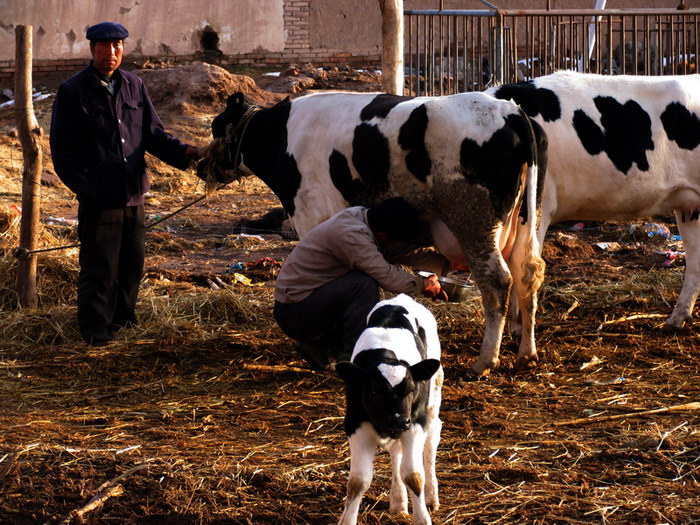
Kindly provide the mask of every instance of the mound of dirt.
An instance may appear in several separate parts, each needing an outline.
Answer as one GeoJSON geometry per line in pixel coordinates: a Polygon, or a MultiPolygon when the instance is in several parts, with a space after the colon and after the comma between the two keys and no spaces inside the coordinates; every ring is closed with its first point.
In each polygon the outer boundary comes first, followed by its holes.
{"type": "Polygon", "coordinates": [[[303,94],[309,90],[333,90],[371,92],[382,90],[382,80],[381,73],[376,71],[356,70],[348,66],[342,67],[333,67],[329,69],[317,68],[308,64],[301,68],[293,67],[280,73],[280,76],[264,76],[256,80],[259,86],[268,91],[278,93],[303,94]]]}
{"type": "Polygon", "coordinates": [[[201,62],[190,65],[168,68],[133,71],[144,80],[154,104],[161,115],[197,115],[218,113],[224,109],[228,96],[236,92],[242,92],[249,102],[263,106],[270,106],[282,99],[283,95],[268,92],[260,88],[251,77],[232,74],[218,66],[201,62]]]}
{"type": "Polygon", "coordinates": [[[545,261],[555,261],[563,257],[574,257],[587,258],[595,256],[595,251],[588,242],[582,240],[577,236],[560,232],[554,232],[554,234],[547,239],[551,242],[544,243],[542,254],[545,261]]]}

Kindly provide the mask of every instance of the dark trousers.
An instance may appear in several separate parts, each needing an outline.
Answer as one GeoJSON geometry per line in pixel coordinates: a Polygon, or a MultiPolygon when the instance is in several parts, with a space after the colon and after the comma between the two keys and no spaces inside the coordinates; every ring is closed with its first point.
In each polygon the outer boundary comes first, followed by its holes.
{"type": "Polygon", "coordinates": [[[113,330],[119,327],[136,323],[135,308],[145,260],[145,231],[143,206],[128,207],[109,210],[101,210],[81,202],[78,214],[78,235],[81,244],[79,258],[80,270],[77,287],[78,303],[78,322],[81,335],[87,343],[111,339],[113,330]]]}
{"type": "Polygon", "coordinates": [[[297,303],[286,304],[275,301],[274,316],[282,331],[292,339],[305,342],[322,342],[330,348],[336,348],[338,352],[350,354],[359,336],[366,326],[367,316],[379,299],[379,288],[376,280],[361,271],[351,271],[343,276],[313,291],[311,295],[297,303]]]}

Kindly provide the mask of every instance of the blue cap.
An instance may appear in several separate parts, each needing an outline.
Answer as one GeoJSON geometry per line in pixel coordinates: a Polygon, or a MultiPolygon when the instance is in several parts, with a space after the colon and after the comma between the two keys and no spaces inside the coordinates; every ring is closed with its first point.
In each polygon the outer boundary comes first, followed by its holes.
{"type": "Polygon", "coordinates": [[[120,24],[111,22],[104,22],[90,26],[87,30],[86,38],[92,42],[99,41],[111,41],[122,40],[128,37],[129,34],[126,28],[120,24]]]}

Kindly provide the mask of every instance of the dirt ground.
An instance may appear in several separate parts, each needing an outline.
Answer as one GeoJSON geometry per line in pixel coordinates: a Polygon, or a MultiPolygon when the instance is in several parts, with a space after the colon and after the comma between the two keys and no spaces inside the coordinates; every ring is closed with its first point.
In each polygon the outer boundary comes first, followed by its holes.
{"type": "MultiPolygon", "coordinates": [[[[342,510],[350,456],[342,427],[344,403],[342,382],[330,372],[309,371],[270,317],[275,271],[296,243],[275,212],[280,203],[258,180],[252,178],[222,189],[149,229],[147,266],[137,328],[118,332],[116,341],[105,348],[90,348],[81,343],[74,324],[75,249],[52,252],[40,257],[42,305],[38,311],[20,311],[13,302],[11,285],[3,286],[0,359],[0,523],[128,523],[315,524],[336,522],[342,510]]],[[[470,384],[459,379],[478,355],[483,319],[477,295],[462,304],[425,302],[438,318],[446,376],[442,407],[443,433],[437,459],[441,506],[432,516],[437,524],[623,524],[700,523],[699,331],[696,323],[675,334],[661,329],[683,281],[684,259],[673,223],[665,216],[632,223],[566,223],[551,229],[545,247],[547,274],[540,300],[537,333],[540,362],[533,372],[514,374],[511,369],[517,344],[505,335],[501,367],[485,381],[470,384]],[[670,231],[650,237],[651,221],[670,231]]],[[[235,76],[200,64],[188,70],[150,70],[143,73],[166,128],[195,145],[209,141],[209,125],[230,92],[237,89],[262,106],[313,89],[380,89],[376,74],[348,70],[322,71],[306,68],[278,77],[251,71],[235,76]]],[[[12,107],[0,108],[0,263],[8,283],[16,267],[10,251],[17,245],[9,226],[21,201],[21,150],[13,126],[12,107]]],[[[148,217],[156,222],[204,195],[194,173],[180,173],[151,158],[154,187],[147,203],[148,217]]],[[[66,244],[75,240],[76,201],[65,187],[52,181],[52,167],[46,143],[42,214],[46,229],[66,244]]],[[[410,517],[388,515],[389,468],[386,453],[379,453],[373,484],[362,503],[360,521],[369,524],[410,523],[410,517]]],[[[47,131],[53,97],[34,103],[40,123],[47,131]]]]}

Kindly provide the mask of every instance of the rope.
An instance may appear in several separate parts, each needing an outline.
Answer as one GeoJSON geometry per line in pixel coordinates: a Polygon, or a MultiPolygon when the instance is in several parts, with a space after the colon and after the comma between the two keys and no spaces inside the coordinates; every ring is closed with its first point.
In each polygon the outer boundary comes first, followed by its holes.
{"type": "MultiPolygon", "coordinates": [[[[12,255],[18,259],[28,259],[33,254],[54,251],[77,247],[79,247],[80,243],[73,244],[56,247],[31,250],[21,247],[17,247],[12,250],[12,255]]],[[[181,212],[207,197],[207,194],[201,196],[171,213],[145,226],[146,229],[149,229],[181,212]]]]}
{"type": "MultiPolygon", "coordinates": [[[[238,166],[240,162],[242,142],[248,126],[254,114],[261,109],[259,106],[253,105],[247,108],[235,126],[230,122],[226,128],[226,136],[212,140],[205,150],[202,156],[217,158],[226,155],[234,168],[226,172],[234,172],[232,176],[223,183],[226,184],[240,179],[252,173],[241,170],[238,166]],[[232,155],[231,146],[234,141],[236,145],[235,155],[232,155]],[[236,137],[236,133],[241,130],[240,138],[236,137]]],[[[206,166],[205,189],[206,194],[210,194],[218,183],[217,177],[214,171],[214,166],[215,162],[211,162],[206,166]]]]}
{"type": "MultiPolygon", "coordinates": [[[[237,145],[235,156],[231,160],[236,170],[239,162],[239,158],[242,144],[245,133],[253,115],[260,109],[258,106],[253,105],[247,109],[235,127],[234,126],[231,132],[231,127],[227,127],[227,145],[230,145],[231,140],[235,135],[238,130],[242,128],[241,135],[236,141],[237,145]]],[[[228,152],[230,156],[230,147],[228,152]]]]}

